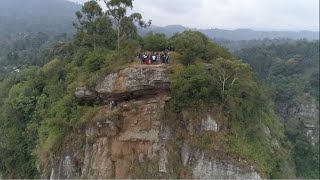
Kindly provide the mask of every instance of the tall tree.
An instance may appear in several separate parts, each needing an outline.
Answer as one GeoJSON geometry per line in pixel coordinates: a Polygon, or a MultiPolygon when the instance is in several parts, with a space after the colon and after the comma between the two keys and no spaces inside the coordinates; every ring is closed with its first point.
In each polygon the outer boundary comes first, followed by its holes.
{"type": "Polygon", "coordinates": [[[151,24],[151,20],[150,19],[148,23],[145,23],[142,19],[142,15],[139,13],[132,13],[131,15],[127,15],[127,10],[128,8],[132,9],[133,7],[133,0],[101,0],[103,1],[107,9],[106,14],[110,17],[111,17],[114,27],[117,33],[117,48],[120,49],[121,42],[125,39],[128,38],[132,38],[136,36],[137,34],[137,26],[142,27],[146,27],[150,25],[151,24]]]}
{"type": "Polygon", "coordinates": [[[103,46],[105,45],[110,47],[114,46],[112,41],[115,34],[112,25],[111,19],[104,15],[100,6],[96,1],[91,0],[91,1],[86,2],[82,8],[81,13],[80,11],[76,12],[77,20],[78,18],[78,23],[74,23],[74,25],[78,31],[76,35],[76,40],[77,40],[79,44],[93,47],[95,49],[99,46],[103,46]]]}
{"type": "Polygon", "coordinates": [[[143,44],[145,49],[151,51],[161,51],[166,49],[168,43],[166,38],[165,35],[166,34],[152,33],[148,33],[143,39],[143,44]]]}

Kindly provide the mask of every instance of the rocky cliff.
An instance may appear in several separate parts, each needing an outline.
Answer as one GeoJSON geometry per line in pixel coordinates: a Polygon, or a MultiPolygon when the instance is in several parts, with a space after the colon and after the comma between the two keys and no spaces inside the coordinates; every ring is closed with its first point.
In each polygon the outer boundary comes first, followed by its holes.
{"type": "Polygon", "coordinates": [[[308,94],[303,94],[302,96],[289,103],[277,103],[277,110],[279,115],[289,132],[294,133],[296,132],[291,132],[295,129],[298,129],[304,133],[308,137],[310,142],[313,144],[319,142],[319,105],[315,98],[308,94]]]}
{"type": "MultiPolygon", "coordinates": [[[[200,148],[191,147],[194,143],[184,140],[174,148],[173,144],[176,137],[176,131],[164,109],[170,100],[169,93],[169,69],[165,66],[137,66],[124,69],[116,73],[107,76],[92,89],[82,86],[77,88],[75,93],[76,97],[85,102],[91,102],[100,106],[104,106],[104,112],[98,114],[86,124],[80,132],[82,139],[78,141],[72,140],[63,146],[58,154],[51,157],[50,179],[71,178],[176,178],[173,174],[179,174],[182,178],[255,179],[262,179],[254,167],[244,161],[232,159],[226,155],[221,157],[208,153],[200,148]],[[111,109],[108,104],[112,100],[116,100],[120,103],[117,108],[111,109]]],[[[211,135],[219,137],[223,132],[219,130],[223,127],[214,117],[219,115],[209,112],[200,117],[200,124],[195,124],[188,112],[182,112],[171,118],[181,118],[186,125],[187,132],[191,135],[201,131],[209,132],[211,135]]]]}

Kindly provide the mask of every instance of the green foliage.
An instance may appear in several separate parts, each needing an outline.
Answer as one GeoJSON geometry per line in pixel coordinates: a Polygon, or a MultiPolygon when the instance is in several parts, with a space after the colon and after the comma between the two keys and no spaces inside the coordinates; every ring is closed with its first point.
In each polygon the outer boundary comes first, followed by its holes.
{"type": "Polygon", "coordinates": [[[320,162],[319,153],[319,143],[312,145],[311,144],[305,136],[301,134],[296,134],[298,135],[289,135],[290,140],[294,143],[295,152],[294,153],[294,158],[296,166],[297,173],[297,177],[300,178],[306,178],[319,179],[320,176],[319,171],[319,160],[320,162]]]}
{"type": "MultiPolygon", "coordinates": [[[[291,105],[305,101],[312,103],[311,100],[312,99],[319,99],[319,41],[310,42],[303,40],[299,41],[289,41],[283,44],[255,47],[242,50],[236,53],[238,57],[240,57],[250,64],[260,79],[264,84],[265,89],[268,90],[276,104],[281,104],[285,103],[291,105]],[[312,98],[307,100],[307,97],[311,96],[312,98]],[[302,97],[304,100],[300,101],[302,97]]],[[[296,176],[299,178],[319,178],[319,149],[317,145],[313,146],[309,143],[309,141],[305,136],[305,131],[302,127],[304,122],[309,119],[305,117],[295,117],[290,119],[286,124],[286,135],[294,146],[294,152],[292,157],[296,167],[296,176]]]]}
{"type": "Polygon", "coordinates": [[[84,63],[84,67],[86,67],[88,72],[94,72],[100,70],[105,63],[106,59],[105,61],[105,57],[102,53],[96,52],[91,52],[93,53],[89,53],[84,63]]]}
{"type": "Polygon", "coordinates": [[[174,96],[173,106],[176,111],[180,111],[188,107],[192,107],[198,104],[211,99],[206,96],[210,96],[212,93],[208,89],[211,82],[207,75],[209,73],[203,70],[206,68],[202,65],[192,65],[184,69],[184,66],[179,66],[174,70],[174,74],[171,78],[171,91],[173,98],[174,96]]]}
{"type": "Polygon", "coordinates": [[[231,59],[233,58],[229,52],[228,51],[228,50],[223,47],[219,45],[214,42],[209,42],[206,47],[205,53],[204,54],[202,58],[207,62],[209,62],[218,58],[222,58],[231,59]]]}
{"type": "Polygon", "coordinates": [[[71,23],[74,18],[74,12],[80,9],[81,5],[68,1],[61,0],[47,1],[31,0],[22,2],[18,1],[6,0],[2,0],[0,3],[1,10],[0,15],[1,19],[0,24],[0,40],[1,38],[0,47],[3,43],[5,44],[18,36],[23,36],[40,32],[43,32],[47,34],[51,34],[53,36],[57,36],[62,32],[66,32],[66,34],[71,35],[74,31],[71,23]]]}
{"type": "MultiPolygon", "coordinates": [[[[148,26],[142,20],[141,14],[135,13],[127,16],[127,8],[132,8],[132,0],[106,0],[107,12],[103,13],[97,2],[93,1],[86,2],[81,11],[76,13],[78,20],[76,37],[72,43],[59,43],[53,49],[50,43],[50,37],[40,34],[14,42],[12,46],[0,49],[1,57],[6,57],[5,63],[13,65],[23,62],[28,66],[32,64],[39,65],[47,64],[42,67],[31,67],[18,73],[12,73],[0,83],[0,165],[1,175],[7,178],[36,178],[41,176],[39,170],[47,170],[50,166],[49,157],[57,155],[65,143],[80,130],[91,120],[104,113],[103,107],[98,107],[81,104],[73,94],[79,83],[88,87],[92,87],[107,74],[117,71],[131,63],[140,43],[137,40],[137,22],[140,27],[148,26]],[[24,56],[28,54],[36,54],[33,56],[24,56]],[[119,51],[113,51],[117,46],[119,51]]],[[[265,97],[248,65],[233,59],[226,49],[208,40],[206,36],[198,32],[186,31],[171,38],[169,44],[179,52],[170,54],[172,59],[179,59],[172,68],[171,87],[172,98],[171,104],[175,113],[187,109],[192,109],[196,111],[204,107],[219,106],[223,111],[228,120],[226,131],[230,132],[226,146],[234,156],[252,160],[254,165],[265,174],[272,174],[284,160],[279,156],[273,157],[269,150],[268,142],[263,135],[262,124],[272,127],[272,135],[277,138],[281,138],[282,130],[270,109],[269,101],[265,97]],[[212,63],[206,65],[200,62],[212,63]]],[[[285,91],[287,96],[281,97],[287,99],[306,89],[286,82],[304,82],[294,75],[304,70],[298,65],[314,65],[312,60],[305,61],[302,56],[281,57],[266,63],[271,71],[271,76],[267,78],[277,85],[283,83],[285,87],[275,86],[275,92],[285,91]]],[[[183,140],[178,138],[178,143],[168,147],[170,164],[168,178],[184,177],[177,173],[181,171],[186,172],[186,177],[190,177],[188,170],[178,166],[181,161],[180,150],[183,140]]],[[[143,40],[146,48],[150,50],[162,50],[167,44],[166,38],[160,34],[149,34],[143,40]]],[[[194,141],[190,144],[192,148],[198,147],[209,151],[213,149],[211,133],[203,133],[193,136],[194,141]]],[[[149,166],[147,162],[138,167],[132,167],[139,177],[155,177],[157,169],[149,166]]],[[[320,152],[296,138],[298,157],[305,157],[310,162],[310,157],[300,155],[311,152],[314,154],[320,152]]],[[[309,75],[311,79],[308,88],[315,90],[319,85],[316,72],[309,75]]],[[[305,165],[298,171],[307,170],[301,176],[317,177],[311,166],[305,165]]],[[[63,37],[56,37],[56,41],[67,40],[63,37]]],[[[312,159],[312,166],[316,166],[317,159],[312,159]]],[[[303,164],[301,159],[297,158],[295,162],[303,164]]],[[[178,121],[172,123],[176,126],[180,125],[178,121]]],[[[118,125],[123,122],[117,120],[118,125]]],[[[116,113],[116,119],[120,119],[116,113]]],[[[317,158],[320,156],[311,156],[317,158]]]]}
{"type": "Polygon", "coordinates": [[[167,45],[167,40],[164,34],[152,33],[148,33],[143,39],[143,46],[145,50],[150,51],[162,51],[166,48],[168,44],[167,45]]]}
{"type": "Polygon", "coordinates": [[[61,43],[67,41],[67,37],[62,37],[54,36],[39,32],[39,33],[24,35],[19,35],[9,41],[5,44],[0,44],[0,65],[4,67],[0,67],[0,75],[15,70],[12,68],[16,67],[20,69],[25,66],[36,65],[43,65],[49,61],[52,57],[53,51],[52,53],[52,48],[56,45],[61,43]]]}
{"type": "Polygon", "coordinates": [[[173,106],[176,111],[180,111],[185,108],[196,107],[203,103],[208,104],[215,102],[219,102],[224,104],[230,114],[236,118],[245,119],[246,115],[251,116],[251,114],[256,112],[255,108],[261,108],[265,106],[263,102],[265,100],[251,72],[250,67],[246,64],[236,61],[224,59],[218,59],[209,67],[203,64],[191,65],[187,67],[177,65],[171,78],[171,87],[173,99],[173,106]],[[228,77],[225,82],[222,81],[223,77],[228,77]]]}
{"type": "Polygon", "coordinates": [[[306,41],[290,41],[284,44],[265,46],[255,47],[236,52],[237,56],[243,59],[250,64],[258,76],[267,87],[275,89],[273,96],[277,102],[280,101],[287,102],[304,93],[309,93],[319,99],[319,59],[319,41],[310,42],[306,41]]]}
{"type": "Polygon", "coordinates": [[[180,53],[184,56],[183,61],[182,63],[186,65],[191,64],[193,64],[197,59],[198,58],[202,59],[207,62],[216,58],[221,57],[229,59],[231,58],[231,56],[226,49],[212,42],[210,42],[208,38],[203,34],[199,32],[195,31],[184,31],[183,33],[177,34],[176,34],[170,39],[169,43],[176,51],[180,53]]]}
{"type": "MultiPolygon", "coordinates": [[[[283,136],[283,130],[275,114],[271,110],[270,102],[264,94],[256,80],[249,65],[237,60],[231,60],[220,58],[213,60],[211,64],[205,64],[197,63],[193,65],[183,66],[178,64],[174,66],[173,73],[171,79],[171,96],[172,94],[171,106],[176,113],[186,109],[196,114],[218,105],[223,111],[228,120],[228,136],[224,137],[224,141],[216,143],[213,141],[215,136],[209,133],[200,132],[192,136],[184,136],[182,137],[188,139],[190,147],[195,149],[199,148],[204,150],[209,153],[219,153],[219,147],[222,149],[228,149],[228,154],[232,154],[233,158],[239,158],[247,160],[257,168],[265,177],[269,177],[277,171],[281,171],[277,166],[286,163],[287,159],[280,156],[274,156],[270,151],[270,145],[264,133],[263,126],[268,126],[271,130],[274,137],[281,139],[283,136]]],[[[279,152],[288,154],[289,152],[286,148],[280,149],[279,152]]]]}
{"type": "Polygon", "coordinates": [[[173,46],[176,51],[180,53],[184,56],[184,60],[183,64],[187,65],[195,62],[196,58],[202,57],[204,53],[206,48],[206,44],[208,43],[208,38],[200,32],[186,31],[184,32],[180,34],[175,34],[170,40],[170,45],[173,46]]]}
{"type": "Polygon", "coordinates": [[[113,49],[115,46],[115,31],[112,27],[112,23],[110,18],[104,15],[100,6],[96,1],[91,0],[85,3],[82,8],[81,12],[77,10],[76,15],[78,20],[78,24],[74,22],[74,25],[78,31],[77,32],[75,37],[76,39],[76,43],[83,46],[87,46],[92,48],[95,50],[98,48],[106,48],[113,49]]]}
{"type": "Polygon", "coordinates": [[[137,160],[135,160],[131,165],[129,174],[135,179],[153,179],[157,177],[158,177],[158,166],[155,166],[151,161],[147,160],[144,162],[142,162],[142,163],[137,160]]]}
{"type": "Polygon", "coordinates": [[[132,13],[131,15],[127,15],[127,9],[129,8],[133,9],[133,0],[100,0],[98,1],[103,1],[106,7],[106,15],[112,19],[113,24],[115,27],[117,39],[117,49],[120,50],[120,47],[125,40],[130,39],[136,39],[137,37],[137,26],[142,27],[146,27],[150,25],[151,24],[151,20],[150,19],[148,23],[145,23],[142,19],[142,15],[139,13],[132,13]]]}

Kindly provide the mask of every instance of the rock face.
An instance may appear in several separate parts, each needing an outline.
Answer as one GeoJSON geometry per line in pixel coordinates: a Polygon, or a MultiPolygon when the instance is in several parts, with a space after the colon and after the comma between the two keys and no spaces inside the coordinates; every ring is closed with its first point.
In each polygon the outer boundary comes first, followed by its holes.
{"type": "Polygon", "coordinates": [[[200,179],[261,179],[261,177],[257,173],[252,170],[247,172],[242,170],[238,167],[235,166],[231,164],[227,164],[217,160],[206,157],[202,154],[193,170],[193,178],[200,179]]]}
{"type": "Polygon", "coordinates": [[[307,136],[312,144],[314,144],[319,141],[319,110],[318,106],[319,106],[318,102],[312,97],[308,94],[305,94],[302,96],[294,102],[292,103],[277,103],[277,110],[280,117],[282,121],[285,125],[289,124],[293,121],[298,121],[302,123],[303,125],[304,132],[307,136]]]}
{"type": "Polygon", "coordinates": [[[157,94],[161,93],[169,89],[169,74],[166,66],[159,65],[155,67],[153,66],[144,66],[132,67],[124,69],[116,73],[110,74],[104,78],[104,80],[100,82],[92,89],[88,89],[84,87],[80,87],[76,90],[75,94],[79,99],[88,100],[92,100],[96,99],[97,102],[102,102],[106,104],[111,99],[116,100],[119,102],[130,99],[134,99],[145,98],[149,96],[153,96],[157,94]]]}
{"type": "Polygon", "coordinates": [[[89,89],[85,87],[77,87],[75,94],[77,98],[87,101],[91,100],[95,100],[98,102],[102,102],[105,104],[112,99],[121,102],[126,100],[144,98],[158,94],[163,92],[169,89],[169,75],[166,66],[161,65],[156,67],[150,66],[143,66],[133,67],[127,68],[122,70],[117,73],[110,74],[104,78],[104,80],[98,83],[95,88],[89,89]]]}
{"type": "MultiPolygon", "coordinates": [[[[119,100],[119,108],[111,109],[107,105],[104,114],[98,118],[94,118],[88,122],[82,131],[83,139],[80,143],[72,142],[66,147],[62,147],[61,154],[56,158],[52,158],[51,179],[67,178],[97,178],[101,179],[120,178],[136,178],[135,174],[139,172],[143,174],[147,174],[146,167],[154,167],[153,178],[163,178],[172,172],[171,148],[169,143],[174,137],[175,131],[168,122],[163,115],[165,106],[170,99],[168,95],[169,81],[169,77],[167,68],[163,66],[145,66],[141,67],[131,67],[109,75],[92,90],[87,89],[83,87],[77,88],[75,95],[80,99],[85,100],[98,99],[106,104],[112,99],[119,100]],[[123,100],[125,94],[131,96],[129,99],[123,100]],[[139,166],[141,170],[136,170],[139,166]]],[[[241,168],[231,163],[225,164],[221,161],[215,158],[207,156],[199,150],[195,151],[191,151],[188,146],[188,142],[185,141],[181,149],[178,149],[176,154],[181,154],[181,167],[188,168],[192,178],[243,178],[260,179],[259,175],[249,168],[241,168]]],[[[179,114],[189,127],[187,129],[190,134],[200,131],[208,131],[208,133],[219,133],[219,122],[216,121],[213,114],[208,114],[204,115],[197,125],[192,124],[192,119],[187,111],[179,114]]]]}
{"type": "Polygon", "coordinates": [[[206,131],[212,131],[217,132],[218,130],[218,126],[216,122],[213,118],[212,116],[208,115],[207,118],[202,119],[202,128],[206,131]]]}
{"type": "Polygon", "coordinates": [[[94,101],[97,97],[97,93],[93,91],[92,91],[87,88],[83,86],[81,87],[76,88],[75,95],[78,99],[82,99],[86,101],[94,101]]]}

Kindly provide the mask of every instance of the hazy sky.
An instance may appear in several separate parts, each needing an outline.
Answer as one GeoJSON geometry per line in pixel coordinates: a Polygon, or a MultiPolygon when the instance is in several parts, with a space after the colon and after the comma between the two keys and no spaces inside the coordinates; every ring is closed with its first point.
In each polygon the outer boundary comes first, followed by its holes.
{"type": "MultiPolygon", "coordinates": [[[[152,19],[153,25],[163,26],[168,25],[178,24],[193,28],[216,28],[229,29],[248,28],[258,30],[308,30],[319,31],[319,0],[134,0],[134,11],[142,13],[145,20],[152,19]]],[[[70,0],[76,2],[84,2],[87,0],[70,0]]]]}

